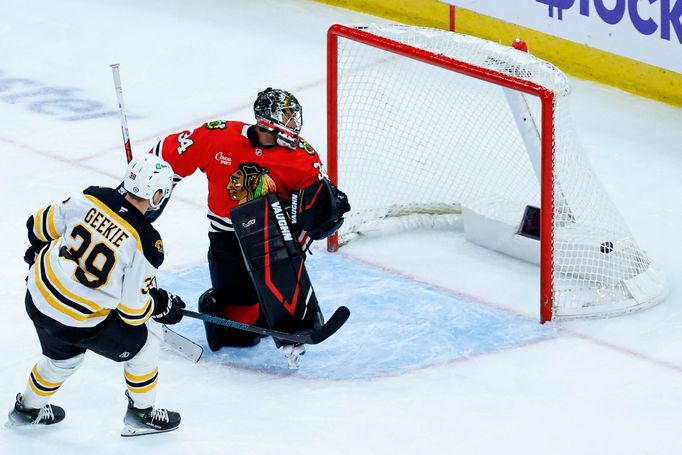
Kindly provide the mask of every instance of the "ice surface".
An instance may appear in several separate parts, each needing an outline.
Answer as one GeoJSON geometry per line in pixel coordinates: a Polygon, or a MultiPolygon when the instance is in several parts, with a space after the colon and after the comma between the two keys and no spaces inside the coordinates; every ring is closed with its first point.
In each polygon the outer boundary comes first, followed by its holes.
{"type": "MultiPolygon", "coordinates": [[[[126,404],[121,366],[92,354],[53,399],[67,410],[67,419],[55,428],[1,431],[0,453],[101,454],[137,453],[190,454],[455,454],[682,454],[682,296],[680,292],[682,245],[682,111],[593,83],[573,79],[572,112],[590,160],[637,239],[672,283],[668,301],[642,313],[616,318],[538,326],[537,268],[471,245],[460,234],[438,230],[355,240],[334,257],[317,247],[308,267],[325,312],[346,303],[353,313],[347,325],[326,342],[309,349],[298,372],[288,372],[268,339],[253,351],[209,353],[196,365],[164,350],[160,363],[159,404],[182,412],[183,422],[178,432],[129,440],[118,437],[126,404]]],[[[265,0],[246,2],[233,0],[167,1],[4,0],[0,40],[0,149],[4,163],[0,251],[5,259],[0,294],[2,354],[0,384],[7,412],[40,353],[35,333],[23,309],[25,220],[32,211],[94,184],[116,186],[125,167],[109,63],[119,63],[134,152],[146,151],[166,134],[218,118],[250,120],[253,95],[268,85],[292,89],[305,108],[303,135],[325,156],[325,36],[332,23],[358,24],[377,19],[312,2],[265,0]]],[[[206,269],[205,179],[199,175],[183,180],[157,227],[163,236],[168,257],[159,280],[193,302],[207,284],[206,269]]],[[[177,329],[203,341],[200,322],[185,319],[177,329]]]]}

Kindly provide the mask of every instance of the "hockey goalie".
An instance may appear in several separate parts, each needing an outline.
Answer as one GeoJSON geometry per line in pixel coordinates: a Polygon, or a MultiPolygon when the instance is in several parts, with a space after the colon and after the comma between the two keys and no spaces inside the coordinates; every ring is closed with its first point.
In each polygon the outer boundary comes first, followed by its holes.
{"type": "MultiPolygon", "coordinates": [[[[268,88],[258,94],[254,106],[256,125],[235,121],[211,121],[193,129],[169,135],[158,143],[151,152],[170,163],[174,171],[176,184],[199,169],[206,174],[208,181],[209,252],[208,261],[212,286],[199,299],[199,312],[247,324],[288,332],[313,330],[324,322],[304,265],[305,252],[312,241],[328,237],[342,225],[344,215],[350,208],[346,196],[329,181],[318,154],[311,145],[299,136],[302,125],[302,107],[292,94],[284,90],[268,88]]],[[[260,335],[205,323],[206,336],[209,347],[215,352],[224,346],[241,347],[254,346],[260,342],[260,335]]],[[[275,343],[287,358],[289,367],[296,368],[306,347],[275,339],[275,343]]]]}

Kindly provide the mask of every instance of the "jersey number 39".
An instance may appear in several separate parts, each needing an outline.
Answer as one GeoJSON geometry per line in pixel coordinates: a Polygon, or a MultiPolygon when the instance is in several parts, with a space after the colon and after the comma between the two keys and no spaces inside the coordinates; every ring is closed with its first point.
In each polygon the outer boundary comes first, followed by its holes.
{"type": "Polygon", "coordinates": [[[105,242],[99,242],[90,248],[92,241],[92,233],[82,225],[76,225],[71,232],[70,235],[74,240],[81,239],[80,245],[76,248],[69,248],[69,255],[68,259],[72,260],[79,265],[74,272],[76,278],[80,283],[89,288],[98,288],[107,284],[111,272],[116,262],[116,254],[105,242]],[[82,268],[80,264],[83,257],[82,268]]]}

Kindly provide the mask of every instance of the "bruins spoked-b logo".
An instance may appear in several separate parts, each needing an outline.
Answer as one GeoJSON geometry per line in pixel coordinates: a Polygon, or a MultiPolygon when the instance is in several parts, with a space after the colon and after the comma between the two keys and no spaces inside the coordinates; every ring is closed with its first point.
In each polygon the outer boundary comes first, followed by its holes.
{"type": "Polygon", "coordinates": [[[261,167],[255,163],[243,163],[238,166],[236,171],[231,174],[229,182],[226,186],[230,199],[237,201],[241,204],[277,191],[276,182],[269,176],[269,170],[261,167]]]}

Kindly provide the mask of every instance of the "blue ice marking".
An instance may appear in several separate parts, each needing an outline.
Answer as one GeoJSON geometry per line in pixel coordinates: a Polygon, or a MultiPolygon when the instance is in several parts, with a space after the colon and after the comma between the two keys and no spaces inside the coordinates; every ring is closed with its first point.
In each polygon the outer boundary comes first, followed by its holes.
{"type": "MultiPolygon", "coordinates": [[[[321,344],[307,347],[307,352],[301,361],[301,369],[292,374],[310,378],[341,379],[363,379],[407,373],[414,370],[446,363],[494,351],[521,346],[555,337],[556,330],[488,305],[380,270],[341,255],[317,253],[305,262],[324,315],[330,315],[338,306],[345,305],[351,310],[350,319],[339,331],[321,344]]],[[[205,347],[204,361],[213,361],[236,367],[277,374],[290,374],[285,361],[270,339],[264,339],[256,348],[224,348],[215,354],[207,348],[202,321],[185,318],[175,329],[205,347]]],[[[160,273],[158,285],[182,296],[191,308],[196,308],[198,298],[210,285],[207,266],[160,273]]]]}
{"type": "MultiPolygon", "coordinates": [[[[50,86],[36,80],[22,77],[7,77],[0,70],[0,102],[11,104],[23,104],[28,111],[52,117],[56,117],[66,121],[74,121],[87,120],[105,117],[117,117],[119,114],[117,110],[106,110],[105,105],[101,102],[76,95],[78,88],[50,86]]],[[[140,117],[128,114],[128,119],[140,117]]]]}

